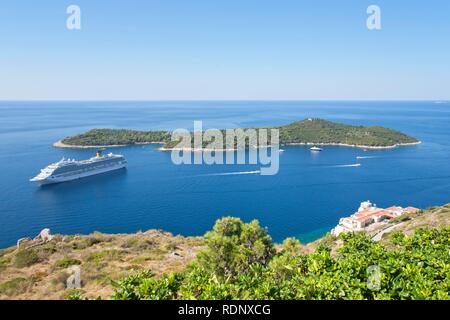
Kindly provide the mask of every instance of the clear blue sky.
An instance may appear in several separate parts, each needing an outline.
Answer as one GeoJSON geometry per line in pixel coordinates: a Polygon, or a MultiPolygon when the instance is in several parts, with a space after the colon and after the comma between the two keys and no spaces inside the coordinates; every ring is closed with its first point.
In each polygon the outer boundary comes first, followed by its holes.
{"type": "Polygon", "coordinates": [[[127,0],[32,0],[1,0],[0,5],[0,100],[115,100],[242,99],[417,99],[450,100],[450,1],[446,0],[340,0],[127,0]],[[71,4],[79,5],[82,12],[82,28],[79,32],[66,30],[66,8],[71,4]],[[381,6],[382,30],[372,32],[366,28],[366,9],[371,3],[381,6]]]}

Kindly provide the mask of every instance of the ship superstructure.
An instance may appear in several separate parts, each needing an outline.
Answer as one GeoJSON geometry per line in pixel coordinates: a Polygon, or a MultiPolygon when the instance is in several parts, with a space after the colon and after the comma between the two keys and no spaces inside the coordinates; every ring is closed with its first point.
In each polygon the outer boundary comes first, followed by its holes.
{"type": "Polygon", "coordinates": [[[35,177],[29,180],[33,182],[36,182],[41,185],[57,183],[69,181],[86,177],[111,171],[126,168],[127,162],[123,156],[110,153],[105,156],[98,150],[96,156],[86,160],[79,161],[72,159],[62,159],[58,162],[51,164],[45,168],[35,177]]]}

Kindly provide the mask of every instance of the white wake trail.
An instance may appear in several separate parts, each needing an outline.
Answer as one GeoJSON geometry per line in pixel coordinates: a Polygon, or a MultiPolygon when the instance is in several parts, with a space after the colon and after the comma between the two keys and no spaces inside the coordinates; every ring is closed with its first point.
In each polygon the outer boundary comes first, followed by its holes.
{"type": "Polygon", "coordinates": [[[353,167],[358,167],[362,165],[359,163],[355,163],[357,164],[350,164],[340,165],[328,166],[328,168],[338,168],[353,167]]]}
{"type": "Polygon", "coordinates": [[[262,172],[259,170],[254,170],[256,171],[251,171],[233,172],[222,173],[206,174],[201,176],[220,176],[237,175],[242,175],[255,174],[259,174],[262,172]]]}

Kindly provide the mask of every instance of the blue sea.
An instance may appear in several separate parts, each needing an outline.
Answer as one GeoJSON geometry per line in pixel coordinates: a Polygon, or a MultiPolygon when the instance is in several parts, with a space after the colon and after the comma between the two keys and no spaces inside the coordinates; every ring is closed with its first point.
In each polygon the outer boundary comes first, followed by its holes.
{"type": "Polygon", "coordinates": [[[381,207],[394,205],[424,207],[450,203],[450,103],[424,102],[324,102],[291,101],[281,102],[268,101],[190,102],[0,102],[0,247],[13,245],[19,237],[34,236],[43,228],[50,228],[53,233],[70,234],[85,234],[95,231],[110,233],[127,233],[150,229],[162,229],[176,234],[189,235],[202,235],[213,226],[216,219],[225,216],[236,216],[248,221],[257,218],[277,242],[293,235],[306,243],[320,237],[336,224],[340,217],[353,213],[361,201],[369,199],[381,207]],[[39,187],[27,181],[47,165],[63,158],[85,159],[93,156],[94,150],[73,150],[52,148],[52,143],[62,138],[94,128],[172,129],[181,128],[192,129],[194,120],[202,120],[205,128],[230,128],[285,124],[310,117],[317,117],[348,124],[369,125],[380,125],[399,130],[422,140],[421,145],[384,150],[365,150],[342,147],[325,147],[323,152],[313,153],[305,146],[286,146],[280,157],[280,169],[278,175],[268,176],[246,173],[260,169],[255,165],[174,165],[169,153],[160,152],[157,145],[136,146],[106,150],[123,154],[129,162],[128,169],[62,184],[39,187]],[[348,166],[358,163],[362,166],[348,166]]]}

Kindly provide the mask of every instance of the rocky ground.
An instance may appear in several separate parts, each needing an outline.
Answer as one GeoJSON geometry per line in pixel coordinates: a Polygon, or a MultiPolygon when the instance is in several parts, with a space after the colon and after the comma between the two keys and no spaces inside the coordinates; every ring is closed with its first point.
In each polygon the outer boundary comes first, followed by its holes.
{"type": "Polygon", "coordinates": [[[82,290],[83,295],[89,298],[108,298],[113,291],[112,282],[140,270],[150,270],[157,276],[161,273],[180,270],[194,258],[203,245],[203,239],[199,237],[187,237],[177,236],[161,231],[151,230],[146,232],[131,234],[118,234],[114,235],[98,233],[84,236],[80,235],[68,236],[57,235],[51,241],[41,245],[34,246],[33,241],[21,244],[23,248],[18,250],[14,247],[0,250],[0,299],[66,299],[73,291],[66,289],[66,281],[70,274],[67,269],[72,265],[79,265],[81,270],[82,290]]]}

